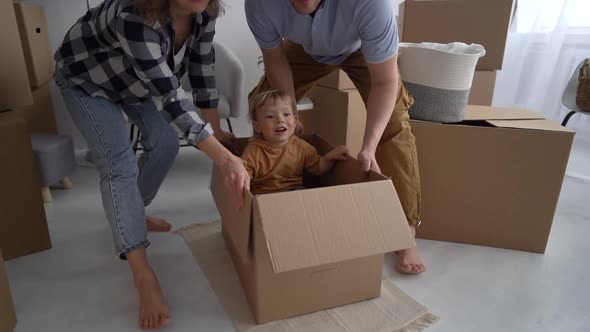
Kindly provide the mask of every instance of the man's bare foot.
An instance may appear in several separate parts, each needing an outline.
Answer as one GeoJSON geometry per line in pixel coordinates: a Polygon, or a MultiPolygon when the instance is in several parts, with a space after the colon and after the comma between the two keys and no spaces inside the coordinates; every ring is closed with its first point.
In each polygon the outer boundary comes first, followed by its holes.
{"type": "Polygon", "coordinates": [[[135,284],[139,294],[140,305],[139,316],[139,326],[143,329],[157,329],[169,323],[171,319],[171,314],[161,291],[158,280],[152,270],[150,272],[136,278],[135,280],[135,284]]]}
{"type": "Polygon", "coordinates": [[[161,218],[152,216],[146,216],[146,221],[148,232],[168,232],[172,229],[172,225],[165,220],[161,218]]]}
{"type": "MultiPolygon", "coordinates": [[[[397,251],[394,256],[395,262],[395,270],[402,274],[418,274],[426,271],[426,268],[418,253],[417,247],[413,247],[408,249],[397,251]]],[[[416,234],[415,226],[410,226],[411,233],[414,238],[416,234]]]]}
{"type": "Polygon", "coordinates": [[[419,255],[416,247],[402,250],[395,253],[395,268],[397,272],[404,274],[418,274],[426,271],[426,268],[421,259],[419,255]]]}

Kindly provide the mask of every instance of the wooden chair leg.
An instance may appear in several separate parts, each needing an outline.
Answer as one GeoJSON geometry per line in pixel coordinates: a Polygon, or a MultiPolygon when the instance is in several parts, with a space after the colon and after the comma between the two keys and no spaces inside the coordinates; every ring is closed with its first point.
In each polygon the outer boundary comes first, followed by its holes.
{"type": "Polygon", "coordinates": [[[65,177],[61,180],[64,189],[71,189],[72,187],[72,183],[70,178],[69,177],[65,177]]]}
{"type": "Polygon", "coordinates": [[[42,187],[41,189],[42,199],[44,203],[49,203],[52,201],[52,197],[51,192],[49,187],[42,187]]]}

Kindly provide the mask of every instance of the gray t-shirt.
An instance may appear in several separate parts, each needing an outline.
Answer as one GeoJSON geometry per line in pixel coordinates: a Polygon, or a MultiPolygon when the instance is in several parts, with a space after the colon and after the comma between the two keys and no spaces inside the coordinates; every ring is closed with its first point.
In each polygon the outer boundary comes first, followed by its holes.
{"type": "Polygon", "coordinates": [[[386,61],[397,53],[399,44],[397,25],[394,13],[393,0],[324,0],[315,13],[314,17],[297,12],[288,0],[245,0],[245,7],[248,24],[256,40],[261,48],[273,48],[279,46],[282,37],[303,46],[304,50],[320,63],[333,64],[339,64],[351,54],[360,49],[366,61],[370,63],[378,63],[386,61]]]}

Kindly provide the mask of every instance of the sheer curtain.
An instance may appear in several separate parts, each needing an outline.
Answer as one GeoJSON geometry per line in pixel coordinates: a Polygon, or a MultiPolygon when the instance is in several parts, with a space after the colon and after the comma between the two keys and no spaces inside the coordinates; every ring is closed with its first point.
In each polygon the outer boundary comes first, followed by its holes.
{"type": "MultiPolygon", "coordinates": [[[[569,110],[562,105],[561,100],[564,88],[578,64],[585,58],[590,58],[590,0],[518,0],[516,19],[508,38],[503,67],[498,74],[493,105],[499,106],[528,108],[542,113],[547,117],[560,122],[569,110]]],[[[567,125],[576,131],[576,138],[568,169],[568,175],[590,178],[590,116],[576,113],[567,125]]]]}

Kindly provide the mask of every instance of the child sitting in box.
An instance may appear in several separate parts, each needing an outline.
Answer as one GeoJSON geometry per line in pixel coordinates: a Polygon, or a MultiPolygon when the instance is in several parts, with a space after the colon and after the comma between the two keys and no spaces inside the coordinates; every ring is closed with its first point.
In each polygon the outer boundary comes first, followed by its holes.
{"type": "Polygon", "coordinates": [[[348,152],[347,148],[343,146],[338,146],[324,156],[320,156],[315,148],[310,144],[294,135],[297,119],[293,109],[293,104],[289,95],[275,90],[271,90],[262,93],[252,98],[249,113],[252,120],[255,134],[249,141],[242,155],[245,167],[251,178],[251,193],[256,194],[261,194],[298,189],[302,187],[302,176],[304,170],[312,174],[321,175],[329,171],[337,160],[345,160],[348,152]]]}

